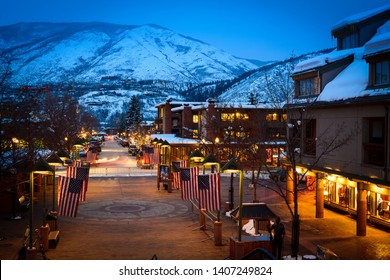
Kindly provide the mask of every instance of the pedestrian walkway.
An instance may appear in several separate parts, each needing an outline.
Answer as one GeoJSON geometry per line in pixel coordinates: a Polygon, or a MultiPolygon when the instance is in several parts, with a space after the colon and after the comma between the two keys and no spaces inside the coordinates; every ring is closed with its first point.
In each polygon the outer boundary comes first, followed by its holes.
{"type": "MultiPolygon", "coordinates": [[[[60,240],[56,248],[47,250],[48,258],[58,260],[125,260],[147,260],[155,256],[162,260],[223,260],[229,258],[229,238],[237,235],[237,224],[221,212],[222,230],[222,246],[214,246],[213,233],[213,224],[208,218],[206,230],[200,229],[198,210],[190,202],[182,200],[180,190],[175,190],[171,193],[163,189],[157,190],[157,178],[153,176],[139,176],[107,177],[90,177],[86,202],[80,202],[77,218],[59,217],[58,222],[60,233],[60,240]]],[[[325,217],[321,219],[315,218],[315,207],[314,192],[305,191],[299,194],[299,211],[301,219],[300,236],[300,255],[317,255],[317,244],[332,251],[341,259],[360,260],[390,260],[390,237],[389,232],[371,226],[367,226],[367,237],[356,237],[356,221],[351,217],[325,209],[325,217]]],[[[23,240],[25,230],[29,220],[28,213],[23,213],[24,219],[18,220],[1,220],[0,235],[6,239],[0,240],[0,259],[16,259],[23,240]]],[[[265,202],[272,211],[279,216],[286,229],[283,256],[291,253],[291,216],[285,203],[271,190],[259,187],[256,192],[258,201],[265,202]]],[[[42,222],[42,197],[40,192],[34,204],[34,226],[39,227],[42,222]]],[[[221,176],[222,203],[229,201],[230,176],[221,176]]],[[[244,180],[244,202],[251,202],[255,197],[248,180],[244,180]]],[[[234,204],[237,205],[238,195],[238,177],[233,180],[234,192],[234,204]]],[[[121,153],[127,152],[114,142],[108,142],[106,147],[112,150],[118,146],[121,153]]],[[[48,186],[47,194],[52,192],[52,186],[48,186]]]]}

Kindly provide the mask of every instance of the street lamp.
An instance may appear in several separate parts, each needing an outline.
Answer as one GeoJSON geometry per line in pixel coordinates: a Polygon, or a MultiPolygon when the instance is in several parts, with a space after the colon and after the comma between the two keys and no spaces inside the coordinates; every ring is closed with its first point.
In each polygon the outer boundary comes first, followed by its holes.
{"type": "Polygon", "coordinates": [[[52,210],[54,213],[55,209],[55,176],[56,166],[63,166],[64,163],[58,155],[59,154],[53,153],[52,153],[46,160],[49,165],[53,168],[53,183],[52,181],[53,186],[52,203],[52,210]]]}
{"type": "Polygon", "coordinates": [[[150,142],[154,145],[156,145],[158,142],[159,141],[157,137],[156,137],[150,142]]]}
{"type": "Polygon", "coordinates": [[[201,163],[205,157],[204,156],[200,151],[199,149],[195,149],[194,151],[190,153],[189,158],[190,162],[192,160],[196,166],[196,163],[201,163]]]}
{"type": "Polygon", "coordinates": [[[32,237],[33,232],[34,224],[33,226],[34,208],[33,210],[34,204],[34,174],[36,174],[49,175],[54,173],[53,169],[52,169],[46,161],[41,158],[35,163],[35,164],[32,171],[30,173],[30,201],[31,201],[30,205],[30,210],[29,231],[29,249],[31,250],[33,247],[33,235],[32,237]]]}
{"type": "Polygon", "coordinates": [[[64,163],[65,161],[70,159],[70,155],[64,150],[62,149],[57,152],[57,155],[64,163]]]}
{"type": "Polygon", "coordinates": [[[170,149],[171,147],[168,141],[164,140],[161,144],[161,153],[163,156],[163,164],[170,164],[170,157],[171,157],[170,153],[171,153],[170,149]]]}
{"type": "Polygon", "coordinates": [[[242,221],[242,210],[243,190],[243,171],[242,167],[238,164],[235,157],[234,157],[228,161],[221,169],[222,173],[239,173],[239,196],[238,217],[238,223],[239,221],[238,228],[238,241],[241,241],[242,221]]]}
{"type": "Polygon", "coordinates": [[[203,173],[205,173],[205,169],[207,166],[211,166],[212,172],[213,174],[213,167],[216,166],[217,166],[217,173],[221,172],[220,171],[220,164],[218,160],[214,155],[214,154],[211,153],[205,157],[202,162],[203,166],[203,173]]]}
{"type": "MultiPolygon", "coordinates": [[[[202,168],[203,174],[205,174],[205,170],[207,166],[211,166],[211,172],[214,173],[214,166],[217,166],[217,173],[221,172],[220,171],[220,164],[218,160],[214,155],[215,154],[210,153],[203,159],[202,164],[202,168]]],[[[217,221],[214,222],[214,239],[215,245],[222,245],[222,224],[220,221],[220,211],[218,208],[217,215],[217,221]]]]}

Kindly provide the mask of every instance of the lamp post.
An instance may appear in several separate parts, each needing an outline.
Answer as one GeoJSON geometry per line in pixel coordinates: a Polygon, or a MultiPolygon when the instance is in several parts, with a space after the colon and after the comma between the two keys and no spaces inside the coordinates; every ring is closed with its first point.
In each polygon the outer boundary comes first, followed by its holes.
{"type": "Polygon", "coordinates": [[[53,179],[52,184],[53,188],[52,199],[52,210],[54,213],[55,209],[55,178],[56,166],[63,166],[63,162],[60,157],[56,153],[52,153],[46,160],[49,165],[53,168],[53,179]]]}
{"type": "Polygon", "coordinates": [[[171,161],[171,147],[168,141],[164,140],[161,144],[161,152],[163,156],[163,164],[167,164],[170,165],[171,161]]]}
{"type": "MultiPolygon", "coordinates": [[[[205,173],[206,167],[209,166],[211,167],[211,172],[214,173],[214,168],[216,165],[217,169],[217,173],[221,172],[220,171],[220,164],[218,160],[214,155],[214,154],[211,153],[205,157],[202,162],[202,171],[204,175],[205,173]]],[[[220,221],[220,211],[218,211],[217,216],[217,220],[220,221]]]]}
{"type": "Polygon", "coordinates": [[[190,153],[189,158],[190,161],[194,161],[193,162],[195,165],[201,163],[204,159],[205,158],[203,154],[201,153],[199,149],[195,149],[194,151],[190,153]]]}
{"type": "MultiPolygon", "coordinates": [[[[220,171],[220,164],[218,160],[214,155],[215,154],[210,153],[203,159],[202,164],[202,170],[204,175],[206,170],[205,170],[207,166],[211,166],[211,172],[214,173],[214,167],[217,166],[217,173],[221,172],[220,171]]],[[[214,222],[214,241],[215,245],[219,246],[222,245],[222,223],[220,220],[220,208],[217,212],[217,221],[214,222]]]]}
{"type": "Polygon", "coordinates": [[[83,146],[79,144],[75,144],[74,146],[73,144],[73,159],[76,160],[80,160],[80,150],[83,146]]]}
{"type": "Polygon", "coordinates": [[[242,210],[243,190],[243,171],[242,167],[238,164],[235,158],[234,157],[228,161],[221,169],[222,173],[239,173],[239,196],[238,217],[238,241],[241,241],[242,221],[242,210]]]}
{"type": "Polygon", "coordinates": [[[47,175],[53,174],[53,170],[46,161],[41,158],[35,163],[35,164],[32,171],[30,173],[30,198],[31,204],[30,208],[29,233],[29,249],[32,250],[33,246],[33,231],[34,225],[33,221],[34,215],[34,202],[33,204],[34,198],[34,174],[38,174],[47,175]]]}
{"type": "Polygon", "coordinates": [[[64,150],[62,149],[60,150],[56,153],[59,158],[65,163],[65,161],[70,159],[70,157],[69,153],[68,153],[64,150]]]}
{"type": "Polygon", "coordinates": [[[205,173],[205,169],[207,166],[211,166],[212,174],[214,170],[213,167],[216,166],[217,166],[217,173],[221,172],[220,171],[220,164],[218,160],[214,155],[215,154],[211,153],[205,157],[202,162],[203,171],[203,175],[205,173]]]}

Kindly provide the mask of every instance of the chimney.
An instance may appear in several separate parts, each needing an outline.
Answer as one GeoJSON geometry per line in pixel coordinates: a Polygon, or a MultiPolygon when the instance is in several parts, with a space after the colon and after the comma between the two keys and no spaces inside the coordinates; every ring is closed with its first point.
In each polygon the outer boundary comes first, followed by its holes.
{"type": "Polygon", "coordinates": [[[170,102],[170,100],[167,100],[164,107],[163,125],[163,134],[172,134],[172,113],[171,109],[172,109],[170,102]]]}
{"type": "Polygon", "coordinates": [[[189,129],[193,129],[193,119],[191,106],[188,104],[184,104],[184,107],[182,113],[182,127],[188,128],[188,129],[183,129],[182,132],[182,137],[185,138],[192,138],[192,132],[188,130],[189,129]]]}

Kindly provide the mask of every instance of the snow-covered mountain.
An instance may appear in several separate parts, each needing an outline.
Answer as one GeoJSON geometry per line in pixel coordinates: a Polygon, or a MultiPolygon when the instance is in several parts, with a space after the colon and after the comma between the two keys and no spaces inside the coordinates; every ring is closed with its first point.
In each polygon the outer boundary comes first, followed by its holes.
{"type": "Polygon", "coordinates": [[[12,82],[20,84],[69,83],[99,83],[103,79],[120,79],[177,81],[191,83],[200,83],[234,78],[246,71],[259,67],[248,60],[235,57],[228,53],[198,40],[184,36],[162,27],[154,25],[128,26],[94,22],[96,23],[22,23],[6,26],[0,26],[0,48],[11,53],[13,73],[12,82]]]}
{"type": "MultiPolygon", "coordinates": [[[[293,81],[290,77],[296,65],[301,61],[323,54],[331,52],[334,49],[330,48],[298,56],[294,56],[286,59],[284,61],[272,62],[262,66],[254,70],[249,71],[232,80],[213,83],[207,83],[199,85],[183,92],[183,95],[187,97],[194,96],[200,96],[205,101],[209,96],[218,99],[220,103],[229,104],[248,104],[250,94],[258,104],[278,104],[281,106],[292,96],[294,89],[293,81]]],[[[195,101],[203,101],[199,99],[195,101]]]]}

